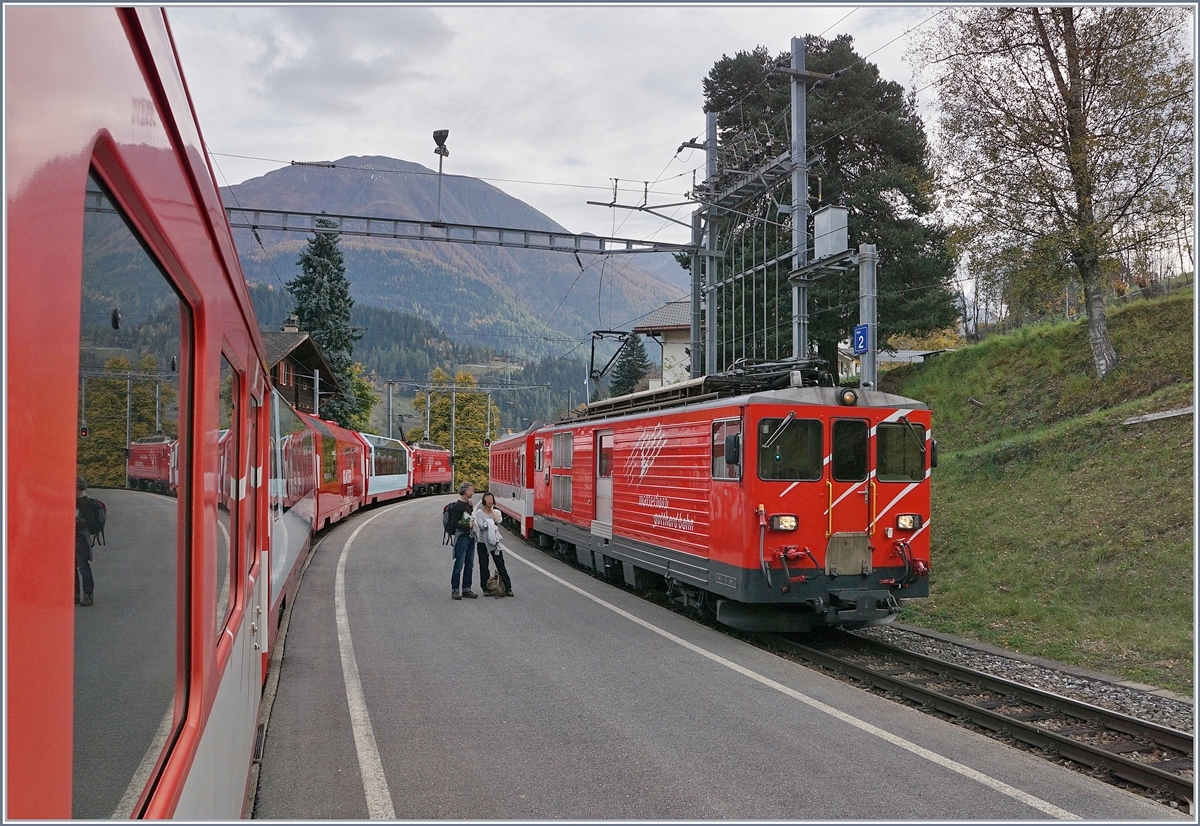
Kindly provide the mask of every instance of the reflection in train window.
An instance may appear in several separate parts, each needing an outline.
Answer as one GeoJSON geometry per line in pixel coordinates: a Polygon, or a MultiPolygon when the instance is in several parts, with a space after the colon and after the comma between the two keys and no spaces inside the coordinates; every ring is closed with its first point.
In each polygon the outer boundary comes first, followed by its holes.
{"type": "Polygon", "coordinates": [[[186,548],[179,547],[179,514],[186,508],[188,467],[186,397],[189,386],[191,317],[158,263],[116,206],[112,197],[94,175],[89,177],[85,217],[80,317],[77,473],[87,481],[87,498],[103,503],[104,529],[95,532],[95,504],[89,529],[86,503],[77,508],[76,587],[79,605],[75,610],[72,816],[76,818],[129,818],[162,761],[168,743],[182,719],[187,696],[177,640],[187,635],[179,626],[180,566],[187,558],[186,548]]]}
{"type": "Polygon", "coordinates": [[[239,493],[241,476],[240,469],[239,415],[240,377],[226,358],[222,355],[220,381],[220,428],[218,436],[218,508],[216,576],[217,596],[215,613],[218,636],[225,626],[234,604],[234,575],[236,571],[238,510],[240,499],[239,493]]]}

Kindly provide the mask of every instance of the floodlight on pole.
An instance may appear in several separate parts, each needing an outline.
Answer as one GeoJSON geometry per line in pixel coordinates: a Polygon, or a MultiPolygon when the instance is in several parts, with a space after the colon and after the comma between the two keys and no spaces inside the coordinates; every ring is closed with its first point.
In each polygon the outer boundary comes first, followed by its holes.
{"type": "Polygon", "coordinates": [[[449,152],[445,144],[448,137],[449,129],[441,129],[433,131],[433,138],[436,144],[435,152],[439,157],[438,183],[437,212],[436,223],[441,223],[440,214],[441,195],[442,185],[442,169],[443,159],[448,156],[449,152]]]}

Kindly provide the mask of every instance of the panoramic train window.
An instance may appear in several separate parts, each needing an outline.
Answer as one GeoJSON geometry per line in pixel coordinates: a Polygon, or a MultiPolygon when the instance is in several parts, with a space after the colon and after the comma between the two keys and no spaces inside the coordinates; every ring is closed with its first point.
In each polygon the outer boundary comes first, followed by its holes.
{"type": "Polygon", "coordinates": [[[219,635],[224,628],[232,610],[235,596],[235,579],[238,538],[237,534],[240,479],[240,430],[239,400],[241,385],[240,376],[226,358],[222,355],[220,378],[220,416],[218,440],[218,479],[217,572],[216,629],[219,635]]]}
{"type": "Polygon", "coordinates": [[[76,499],[73,757],[72,817],[94,819],[129,818],[182,719],[187,696],[178,641],[187,631],[178,627],[179,581],[188,550],[179,546],[179,514],[186,511],[188,463],[186,396],[191,393],[191,316],[167,276],[96,176],[88,177],[85,206],[79,353],[77,471],[88,487],[76,499]]]}
{"type": "Polygon", "coordinates": [[[833,478],[838,481],[864,481],[867,477],[867,450],[868,428],[867,422],[860,420],[836,420],[833,425],[833,451],[832,464],[833,478]]]}
{"type": "Polygon", "coordinates": [[[783,418],[769,418],[759,421],[757,460],[759,478],[763,480],[810,481],[821,479],[823,474],[823,429],[821,421],[795,419],[793,413],[783,418]]]}
{"type": "Polygon", "coordinates": [[[880,424],[877,430],[876,459],[877,477],[880,481],[909,482],[921,481],[925,474],[926,431],[920,424],[899,422],[880,424]]]}
{"type": "Polygon", "coordinates": [[[741,478],[740,436],[741,436],[741,419],[714,422],[712,426],[712,478],[736,480],[741,478]],[[728,452],[731,448],[739,452],[735,456],[728,452]]]}

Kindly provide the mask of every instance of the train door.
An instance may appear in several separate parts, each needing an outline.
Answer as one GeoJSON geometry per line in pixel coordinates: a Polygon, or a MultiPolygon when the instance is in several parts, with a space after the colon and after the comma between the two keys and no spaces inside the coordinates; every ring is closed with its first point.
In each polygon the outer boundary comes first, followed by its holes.
{"type": "Polygon", "coordinates": [[[827,545],[825,567],[827,574],[862,575],[871,571],[871,555],[869,546],[871,487],[868,446],[869,438],[869,422],[864,419],[834,419],[831,428],[830,458],[826,482],[827,502],[827,545]]]}
{"type": "Polygon", "coordinates": [[[596,493],[596,522],[612,525],[613,519],[613,431],[596,431],[595,489],[596,493]]]}

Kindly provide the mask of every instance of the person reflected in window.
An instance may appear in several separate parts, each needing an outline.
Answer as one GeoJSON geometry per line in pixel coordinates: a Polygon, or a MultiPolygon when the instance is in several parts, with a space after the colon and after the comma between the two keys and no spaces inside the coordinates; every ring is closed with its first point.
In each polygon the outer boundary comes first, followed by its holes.
{"type": "Polygon", "coordinates": [[[76,493],[75,545],[75,603],[83,607],[92,606],[94,602],[93,594],[94,582],[90,564],[91,558],[91,536],[99,531],[99,521],[95,511],[95,503],[87,495],[87,482],[80,474],[77,478],[76,493]]]}

